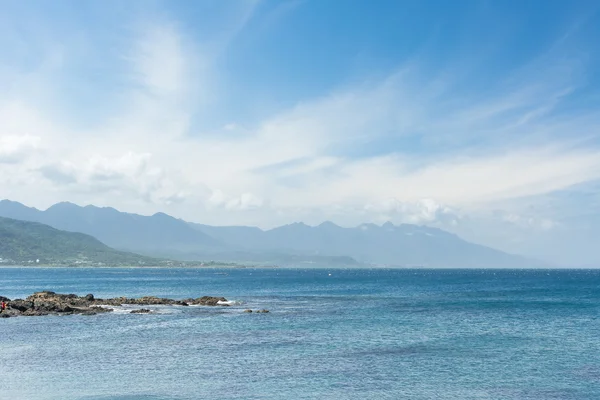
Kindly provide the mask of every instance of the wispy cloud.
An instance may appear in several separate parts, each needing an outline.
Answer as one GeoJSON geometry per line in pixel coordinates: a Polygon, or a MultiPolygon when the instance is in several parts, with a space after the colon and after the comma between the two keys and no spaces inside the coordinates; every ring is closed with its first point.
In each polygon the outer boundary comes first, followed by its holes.
{"type": "Polygon", "coordinates": [[[150,95],[165,96],[181,93],[185,89],[186,79],[190,74],[185,58],[181,35],[176,26],[167,23],[160,25],[147,27],[139,34],[139,38],[134,41],[133,56],[131,60],[137,74],[136,79],[144,89],[148,91],[150,95]]]}

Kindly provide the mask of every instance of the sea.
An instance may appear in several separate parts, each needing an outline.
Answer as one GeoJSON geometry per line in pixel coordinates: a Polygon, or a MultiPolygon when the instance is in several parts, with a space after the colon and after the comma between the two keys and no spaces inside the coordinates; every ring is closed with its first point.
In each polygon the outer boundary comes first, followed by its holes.
{"type": "Polygon", "coordinates": [[[57,268],[0,267],[0,295],[21,299],[36,291],[46,290],[105,298],[118,296],[137,297],[149,295],[179,299],[206,295],[227,297],[230,306],[155,306],[153,314],[131,314],[132,306],[123,306],[110,314],[0,318],[0,400],[45,400],[328,399],[600,399],[600,270],[508,270],[204,268],[193,269],[159,268],[57,268]],[[244,313],[244,309],[268,309],[270,313],[244,313]]]}

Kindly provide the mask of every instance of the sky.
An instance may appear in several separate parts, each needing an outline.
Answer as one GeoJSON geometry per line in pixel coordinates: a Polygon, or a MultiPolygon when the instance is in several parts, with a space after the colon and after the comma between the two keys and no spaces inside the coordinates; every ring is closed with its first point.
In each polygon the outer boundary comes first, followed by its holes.
{"type": "Polygon", "coordinates": [[[0,196],[42,209],[61,201],[102,206],[148,215],[161,211],[189,221],[218,225],[253,225],[266,228],[299,221],[314,225],[328,220],[343,226],[383,222],[424,224],[452,231],[465,239],[512,252],[576,266],[600,266],[600,4],[596,1],[432,1],[252,0],[34,1],[0,0],[0,196]]]}

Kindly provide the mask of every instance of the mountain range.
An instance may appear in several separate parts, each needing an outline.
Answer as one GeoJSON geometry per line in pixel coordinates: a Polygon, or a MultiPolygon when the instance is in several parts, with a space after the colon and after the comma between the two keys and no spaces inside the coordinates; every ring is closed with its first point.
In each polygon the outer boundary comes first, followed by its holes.
{"type": "Polygon", "coordinates": [[[544,266],[541,262],[506,253],[484,246],[468,242],[455,235],[436,228],[407,224],[395,225],[389,222],[382,225],[366,224],[351,228],[341,227],[331,222],[325,222],[317,226],[295,223],[268,230],[244,226],[213,226],[187,222],[162,213],[146,216],[121,212],[110,207],[80,206],[65,202],[56,204],[45,210],[39,210],[14,201],[2,200],[0,204],[0,216],[10,218],[47,224],[57,229],[91,235],[110,247],[124,251],[130,251],[150,256],[168,257],[183,260],[194,260],[207,259],[230,262],[251,262],[255,264],[301,265],[328,266],[334,265],[357,266],[373,265],[475,268],[532,267],[544,266]]]}

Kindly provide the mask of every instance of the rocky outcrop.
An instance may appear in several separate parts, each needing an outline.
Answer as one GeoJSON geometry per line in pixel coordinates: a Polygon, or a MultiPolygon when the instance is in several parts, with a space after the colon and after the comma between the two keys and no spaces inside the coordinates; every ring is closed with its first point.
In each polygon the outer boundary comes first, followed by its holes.
{"type": "MultiPolygon", "coordinates": [[[[5,297],[0,296],[6,304],[6,309],[0,313],[0,317],[55,315],[68,315],[75,314],[90,315],[114,311],[109,306],[120,306],[125,304],[140,305],[175,305],[184,306],[193,305],[216,306],[228,306],[227,301],[224,297],[218,297],[206,296],[194,299],[178,300],[148,296],[137,298],[122,297],[106,299],[96,298],[92,293],[81,297],[74,294],[59,294],[49,291],[35,293],[25,299],[11,300],[5,297]]],[[[132,310],[132,313],[146,313],[151,311],[146,309],[132,310]]]]}

